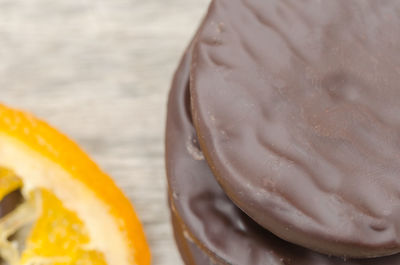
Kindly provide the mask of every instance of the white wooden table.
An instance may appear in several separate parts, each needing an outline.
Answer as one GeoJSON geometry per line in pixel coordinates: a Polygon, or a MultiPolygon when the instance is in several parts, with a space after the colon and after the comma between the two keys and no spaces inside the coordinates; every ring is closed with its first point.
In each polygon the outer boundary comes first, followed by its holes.
{"type": "Polygon", "coordinates": [[[173,239],[167,206],[166,184],[163,155],[164,151],[164,131],[167,94],[173,72],[184,49],[205,12],[209,0],[0,0],[0,102],[30,111],[43,118],[73,138],[112,176],[133,202],[144,225],[153,254],[153,264],[173,265],[181,264],[173,239]]]}

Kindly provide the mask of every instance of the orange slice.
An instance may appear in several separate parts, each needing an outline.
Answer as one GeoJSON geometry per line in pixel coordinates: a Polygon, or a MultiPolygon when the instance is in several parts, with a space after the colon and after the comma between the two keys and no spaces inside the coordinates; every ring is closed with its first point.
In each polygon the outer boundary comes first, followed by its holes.
{"type": "Polygon", "coordinates": [[[141,225],[130,202],[116,185],[110,177],[100,170],[98,166],[71,140],[44,122],[27,113],[12,109],[0,104],[0,201],[13,191],[21,190],[24,200],[11,212],[0,218],[0,257],[9,265],[23,264],[28,265],[38,264],[65,265],[143,265],[150,264],[150,254],[141,225]]]}

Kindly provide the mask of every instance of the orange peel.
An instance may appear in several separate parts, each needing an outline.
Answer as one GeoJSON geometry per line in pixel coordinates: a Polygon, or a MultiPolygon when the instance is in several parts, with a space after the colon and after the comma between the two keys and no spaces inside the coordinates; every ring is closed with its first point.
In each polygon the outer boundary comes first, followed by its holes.
{"type": "MultiPolygon", "coordinates": [[[[61,214],[76,216],[75,222],[82,222],[87,238],[83,247],[90,250],[85,254],[87,261],[80,262],[80,264],[91,264],[146,265],[150,264],[150,253],[142,227],[129,200],[116,185],[112,179],[100,169],[76,143],[44,122],[25,112],[13,109],[0,104],[0,167],[11,171],[23,181],[22,192],[25,198],[30,198],[34,192],[39,192],[41,198],[55,196],[51,201],[59,201],[65,211],[61,214]],[[104,257],[105,263],[91,261],[89,256],[93,254],[92,250],[104,257]]],[[[27,240],[28,246],[33,237],[47,237],[45,230],[41,235],[39,230],[32,229],[31,234],[27,240]]],[[[47,264],[78,264],[71,261],[64,261],[60,258],[60,263],[55,260],[47,264]]],[[[9,191],[16,188],[20,182],[16,181],[12,187],[4,188],[9,191]]],[[[33,222],[39,222],[43,209],[33,222]]],[[[35,202],[37,209],[46,204],[35,202]]],[[[29,261],[19,261],[23,264],[30,264],[29,261]]],[[[49,247],[45,244],[42,248],[49,247]]]]}

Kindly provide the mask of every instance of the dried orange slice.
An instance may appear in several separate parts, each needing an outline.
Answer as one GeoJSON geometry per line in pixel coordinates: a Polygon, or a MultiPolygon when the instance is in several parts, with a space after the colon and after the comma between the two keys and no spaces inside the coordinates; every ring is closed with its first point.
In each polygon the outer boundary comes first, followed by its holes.
{"type": "Polygon", "coordinates": [[[37,119],[30,114],[15,110],[0,104],[0,256],[3,263],[11,265],[23,264],[28,265],[40,264],[63,265],[145,265],[150,264],[150,254],[141,225],[129,201],[108,175],[101,171],[95,163],[71,140],[44,122],[37,119]],[[12,210],[2,211],[2,204],[16,194],[22,197],[12,210]]]}

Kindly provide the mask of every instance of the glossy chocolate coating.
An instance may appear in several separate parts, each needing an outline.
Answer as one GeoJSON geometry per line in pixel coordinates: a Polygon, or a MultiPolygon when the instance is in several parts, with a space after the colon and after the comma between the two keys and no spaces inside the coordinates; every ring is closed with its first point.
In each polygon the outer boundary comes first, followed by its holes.
{"type": "MultiPolygon", "coordinates": [[[[184,226],[188,235],[197,246],[214,260],[216,264],[253,265],[372,265],[400,265],[400,255],[372,259],[350,260],[345,261],[340,258],[330,257],[292,244],[282,240],[261,227],[232,203],[218,184],[202,154],[197,143],[196,132],[192,124],[189,101],[189,68],[191,57],[191,50],[189,49],[176,72],[169,98],[167,119],[166,142],[166,158],[167,174],[173,215],[178,217],[180,226],[184,226]]],[[[202,265],[206,264],[196,263],[202,265]]]]}
{"type": "Polygon", "coordinates": [[[285,240],[332,255],[354,257],[372,257],[400,252],[400,14],[400,1],[396,0],[325,0],[215,0],[199,33],[193,53],[191,84],[193,115],[201,146],[208,162],[219,182],[232,200],[259,224],[285,240]]]}
{"type": "Polygon", "coordinates": [[[16,190],[6,195],[0,202],[0,218],[4,217],[6,215],[12,211],[20,204],[23,202],[23,197],[20,190],[16,190]]]}
{"type": "MultiPolygon", "coordinates": [[[[179,250],[181,254],[183,260],[186,265],[216,265],[205,252],[191,240],[185,237],[184,227],[179,221],[178,217],[171,211],[171,221],[173,226],[174,236],[179,250]]],[[[174,206],[170,206],[171,209],[174,206]]]]}

